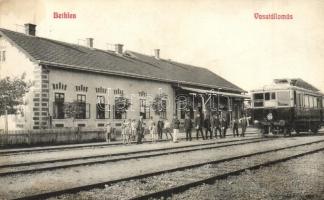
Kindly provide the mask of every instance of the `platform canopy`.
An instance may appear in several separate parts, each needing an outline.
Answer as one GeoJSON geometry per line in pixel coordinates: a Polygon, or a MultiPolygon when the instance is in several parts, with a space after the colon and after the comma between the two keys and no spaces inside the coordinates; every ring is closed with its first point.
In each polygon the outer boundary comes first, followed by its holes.
{"type": "Polygon", "coordinates": [[[250,99],[250,96],[242,94],[239,94],[224,92],[212,90],[201,89],[189,87],[185,87],[181,86],[180,88],[184,90],[190,91],[194,93],[209,94],[220,95],[222,96],[235,97],[247,99],[250,99]]]}

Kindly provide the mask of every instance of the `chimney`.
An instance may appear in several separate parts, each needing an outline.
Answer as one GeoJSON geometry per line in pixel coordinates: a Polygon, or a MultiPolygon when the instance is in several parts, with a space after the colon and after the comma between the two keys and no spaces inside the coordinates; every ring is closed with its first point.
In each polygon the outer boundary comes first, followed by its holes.
{"type": "Polygon", "coordinates": [[[124,54],[123,53],[123,44],[115,44],[115,52],[120,55],[124,54]]]}
{"type": "Polygon", "coordinates": [[[32,36],[35,36],[36,34],[36,25],[35,24],[27,23],[25,25],[24,23],[25,29],[25,34],[32,36]]]}
{"type": "Polygon", "coordinates": [[[160,59],[160,49],[154,49],[154,55],[155,59],[160,59]]]}
{"type": "Polygon", "coordinates": [[[95,39],[91,38],[86,38],[86,43],[87,47],[93,48],[93,40],[95,39]]]}

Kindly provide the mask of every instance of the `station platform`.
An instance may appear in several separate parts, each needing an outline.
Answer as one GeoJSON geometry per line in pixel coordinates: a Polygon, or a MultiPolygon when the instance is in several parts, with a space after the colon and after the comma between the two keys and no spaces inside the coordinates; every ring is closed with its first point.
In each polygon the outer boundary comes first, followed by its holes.
{"type": "MultiPolygon", "coordinates": [[[[12,153],[25,152],[32,151],[53,150],[81,148],[86,147],[103,147],[110,146],[125,145],[127,144],[123,144],[121,138],[119,138],[115,141],[107,142],[97,142],[89,143],[75,144],[57,145],[39,146],[35,146],[19,148],[19,147],[16,148],[0,149],[0,155],[3,154],[12,153]]],[[[246,132],[246,137],[257,137],[258,134],[255,128],[248,128],[246,132]]],[[[227,140],[232,139],[234,138],[231,130],[230,128],[227,132],[226,138],[217,138],[220,140],[227,140]]],[[[150,143],[152,143],[150,134],[145,134],[143,140],[142,139],[143,144],[150,143]]],[[[186,137],[184,132],[180,132],[178,135],[178,142],[185,141],[186,137]]],[[[163,139],[161,140],[156,140],[155,144],[159,143],[172,142],[171,138],[169,138],[166,141],[165,134],[163,134],[163,139]]],[[[196,131],[192,131],[192,141],[197,141],[196,138],[196,131]]],[[[136,144],[136,141],[132,141],[131,144],[136,144]]],[[[201,136],[198,140],[202,140],[201,136]]],[[[211,139],[206,140],[207,141],[211,139]]]]}

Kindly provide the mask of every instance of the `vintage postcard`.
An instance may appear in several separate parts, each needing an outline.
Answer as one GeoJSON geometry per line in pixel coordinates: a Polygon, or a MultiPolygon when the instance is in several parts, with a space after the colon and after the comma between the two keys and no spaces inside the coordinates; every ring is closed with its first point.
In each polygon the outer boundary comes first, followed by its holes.
{"type": "Polygon", "coordinates": [[[320,0],[24,0],[0,0],[0,199],[181,199],[185,200],[210,199],[271,200],[275,199],[308,200],[324,200],[324,26],[324,1],[320,0]]]}

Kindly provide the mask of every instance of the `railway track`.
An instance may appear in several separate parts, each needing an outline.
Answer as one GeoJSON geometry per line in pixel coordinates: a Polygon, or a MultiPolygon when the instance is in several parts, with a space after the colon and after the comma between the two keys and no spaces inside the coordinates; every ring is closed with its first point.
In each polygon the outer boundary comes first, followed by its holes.
{"type": "MultiPolygon", "coordinates": [[[[148,179],[155,180],[157,176],[178,172],[184,172],[187,170],[195,170],[201,167],[208,166],[215,166],[230,162],[238,162],[245,159],[254,159],[263,156],[264,158],[270,159],[262,162],[255,162],[251,161],[252,165],[251,166],[243,167],[236,169],[230,170],[220,174],[214,175],[207,174],[207,176],[198,180],[191,181],[184,184],[162,189],[144,194],[138,195],[130,198],[137,199],[145,199],[167,197],[173,194],[181,192],[204,183],[211,183],[216,180],[226,178],[229,176],[237,175],[246,170],[252,170],[282,162],[295,158],[314,153],[324,150],[323,144],[324,140],[319,140],[296,145],[291,145],[283,147],[236,156],[227,158],[210,161],[202,163],[178,167],[170,169],[157,171],[143,174],[110,181],[86,185],[54,191],[41,193],[29,196],[25,196],[17,199],[44,199],[54,197],[65,198],[64,195],[72,195],[84,191],[88,191],[96,188],[101,189],[109,187],[117,184],[120,185],[132,181],[136,181],[136,183],[146,183],[148,179]],[[271,160],[269,154],[276,155],[281,152],[287,152],[292,155],[281,157],[271,160]],[[306,151],[302,149],[303,148],[308,148],[310,147],[313,149],[306,151]],[[298,154],[301,150],[299,148],[304,152],[298,154]]],[[[69,197],[65,199],[71,198],[69,197]]]]}
{"type": "Polygon", "coordinates": [[[273,139],[259,138],[252,138],[248,139],[245,139],[220,142],[214,142],[199,144],[181,146],[175,147],[154,149],[138,151],[126,152],[113,154],[109,154],[89,156],[71,158],[63,159],[50,160],[34,162],[18,163],[12,164],[0,165],[0,176],[6,176],[18,174],[34,173],[49,170],[61,169],[80,166],[98,164],[136,159],[152,157],[189,152],[196,151],[214,149],[234,146],[241,145],[257,143],[265,141],[272,140],[273,139]],[[93,159],[89,161],[83,161],[87,159],[93,159]],[[14,168],[23,168],[18,170],[14,168]],[[55,163],[60,163],[56,166],[55,163]],[[97,159],[99,160],[92,160],[97,159]]]}
{"type": "Polygon", "coordinates": [[[134,197],[129,199],[133,200],[154,199],[164,199],[170,197],[174,194],[180,193],[185,191],[191,188],[196,187],[203,184],[212,184],[217,180],[225,179],[231,176],[235,176],[239,175],[245,171],[249,170],[251,171],[259,169],[263,167],[267,167],[276,164],[284,162],[293,159],[322,151],[324,151],[324,148],[320,148],[314,150],[287,157],[274,160],[266,162],[249,167],[247,167],[240,169],[232,171],[218,175],[213,176],[188,183],[184,184],[158,191],[134,197]]]}

